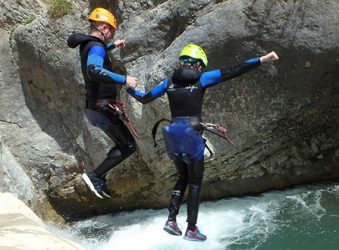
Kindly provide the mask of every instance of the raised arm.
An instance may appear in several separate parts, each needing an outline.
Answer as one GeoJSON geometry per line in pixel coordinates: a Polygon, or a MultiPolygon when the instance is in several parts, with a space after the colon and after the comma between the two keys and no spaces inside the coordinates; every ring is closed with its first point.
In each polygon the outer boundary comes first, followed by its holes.
{"type": "Polygon", "coordinates": [[[162,82],[154,87],[152,89],[145,93],[139,91],[132,88],[128,88],[127,91],[130,95],[134,97],[135,99],[143,104],[149,103],[150,102],[159,97],[163,96],[169,85],[169,81],[167,79],[162,82]]]}
{"type": "Polygon", "coordinates": [[[203,87],[209,87],[234,78],[243,74],[257,67],[263,63],[268,62],[272,62],[279,59],[276,53],[274,51],[260,57],[257,57],[247,60],[240,64],[234,66],[228,67],[222,69],[205,72],[202,76],[200,81],[203,87]]]}

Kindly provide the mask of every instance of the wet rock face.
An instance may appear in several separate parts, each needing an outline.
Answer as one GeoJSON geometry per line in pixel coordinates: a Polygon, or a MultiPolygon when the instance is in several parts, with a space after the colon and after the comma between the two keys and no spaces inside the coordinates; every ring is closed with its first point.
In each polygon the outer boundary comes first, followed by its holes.
{"type": "MultiPolygon", "coordinates": [[[[227,129],[236,146],[229,145],[218,137],[205,133],[217,154],[206,161],[204,184],[202,199],[215,199],[227,196],[261,192],[273,188],[282,188],[297,184],[338,178],[339,147],[338,143],[339,49],[338,13],[339,5],[336,1],[286,1],[280,0],[212,1],[200,0],[195,1],[90,1],[90,8],[101,6],[114,9],[120,25],[115,38],[126,38],[126,49],[113,51],[114,62],[123,67],[127,73],[139,77],[139,89],[145,91],[169,76],[177,63],[178,55],[183,46],[190,42],[200,44],[206,51],[209,61],[208,70],[234,65],[244,60],[275,50],[281,58],[278,62],[261,66],[245,75],[206,90],[203,116],[205,121],[222,123],[227,129]]],[[[11,90],[1,94],[3,112],[0,125],[3,141],[39,190],[39,197],[43,197],[46,193],[59,212],[68,218],[141,207],[166,207],[175,178],[175,171],[165,152],[161,134],[157,135],[159,146],[154,149],[150,131],[154,123],[162,117],[170,118],[166,96],[142,107],[122,91],[122,98],[126,102],[129,115],[142,138],[138,143],[138,152],[109,173],[107,183],[114,196],[110,200],[96,201],[77,175],[86,169],[93,169],[103,158],[113,144],[101,131],[89,125],[84,116],[84,90],[77,49],[72,50],[67,47],[65,40],[72,31],[87,31],[87,5],[82,2],[74,5],[72,14],[55,21],[43,15],[32,23],[18,27],[7,44],[3,42],[1,48],[9,47],[6,53],[15,59],[8,67],[0,66],[1,86],[11,86],[11,90]],[[20,105],[8,105],[8,100],[16,97],[20,105]]]]}

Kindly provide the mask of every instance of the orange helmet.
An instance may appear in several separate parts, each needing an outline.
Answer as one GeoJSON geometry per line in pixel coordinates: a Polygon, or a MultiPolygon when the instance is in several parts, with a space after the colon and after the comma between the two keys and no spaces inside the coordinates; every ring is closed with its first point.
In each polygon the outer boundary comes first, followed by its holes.
{"type": "Polygon", "coordinates": [[[90,14],[88,18],[89,21],[96,21],[105,22],[112,26],[115,29],[117,29],[117,21],[113,14],[109,11],[103,8],[95,8],[90,14]]]}

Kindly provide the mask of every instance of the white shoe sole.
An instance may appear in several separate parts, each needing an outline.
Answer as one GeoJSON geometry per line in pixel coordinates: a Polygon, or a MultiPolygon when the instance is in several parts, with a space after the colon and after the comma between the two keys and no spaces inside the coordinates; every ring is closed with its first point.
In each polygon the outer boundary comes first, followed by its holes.
{"type": "Polygon", "coordinates": [[[93,184],[85,172],[83,175],[82,173],[82,177],[85,182],[92,192],[98,197],[102,199],[104,198],[98,193],[93,184]]]}
{"type": "Polygon", "coordinates": [[[108,198],[111,198],[111,196],[105,192],[103,191],[102,190],[102,194],[108,198]]]}

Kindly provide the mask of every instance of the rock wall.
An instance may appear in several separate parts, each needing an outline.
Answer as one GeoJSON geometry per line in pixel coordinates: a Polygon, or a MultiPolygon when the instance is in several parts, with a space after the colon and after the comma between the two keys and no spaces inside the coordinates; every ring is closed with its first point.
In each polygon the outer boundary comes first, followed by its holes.
{"type": "MultiPolygon", "coordinates": [[[[207,159],[202,199],[216,199],[233,195],[255,194],[271,189],[279,189],[302,183],[329,180],[338,180],[339,173],[338,116],[339,43],[338,18],[339,5],[336,1],[304,0],[283,0],[173,1],[90,1],[90,8],[101,6],[114,9],[120,25],[115,38],[126,38],[126,48],[112,53],[115,62],[129,74],[137,76],[140,81],[139,90],[147,90],[171,74],[176,64],[179,51],[186,43],[193,42],[199,44],[206,50],[209,60],[208,70],[239,63],[243,60],[275,50],[281,58],[277,63],[265,65],[245,75],[208,90],[205,97],[204,112],[205,121],[218,122],[226,126],[234,142],[234,147],[214,136],[206,134],[216,153],[212,158],[207,159]]],[[[65,40],[72,31],[87,31],[87,2],[74,3],[72,13],[60,19],[51,19],[46,13],[46,4],[38,2],[34,10],[39,10],[37,18],[31,23],[19,26],[12,32],[8,28],[15,19],[0,19],[7,29],[1,29],[0,49],[5,56],[0,58],[1,108],[0,123],[2,142],[31,181],[32,205],[43,216],[47,206],[46,195],[58,213],[69,219],[114,211],[147,207],[166,207],[171,189],[175,180],[175,171],[165,152],[160,133],[157,137],[159,146],[154,149],[150,131],[154,122],[163,117],[170,117],[166,97],[143,106],[122,92],[122,97],[142,140],[138,141],[138,152],[109,173],[108,180],[109,189],[114,193],[112,199],[98,200],[86,189],[78,174],[87,169],[92,169],[102,160],[112,144],[102,132],[88,124],[84,116],[84,91],[77,50],[68,49],[65,40]]],[[[19,7],[12,10],[5,4],[5,11],[14,16],[19,7]]],[[[12,163],[2,161],[2,169],[10,169],[12,163]]],[[[25,8],[26,17],[30,15],[29,10],[25,8]]],[[[10,180],[9,174],[2,171],[10,180]]],[[[9,189],[9,185],[1,188],[9,189]]]]}
{"type": "Polygon", "coordinates": [[[80,250],[83,248],[76,243],[57,236],[48,231],[45,224],[35,215],[33,211],[28,208],[25,204],[10,193],[0,193],[0,198],[1,204],[6,204],[6,206],[0,206],[0,241],[1,249],[25,249],[44,250],[48,249],[63,250],[80,250]]]}

